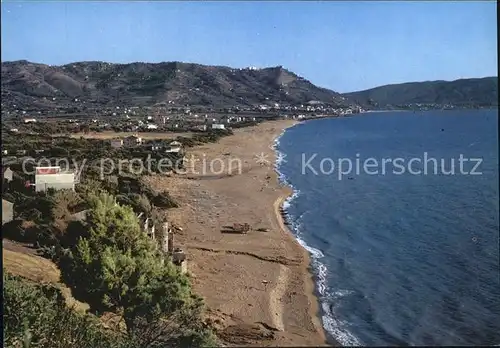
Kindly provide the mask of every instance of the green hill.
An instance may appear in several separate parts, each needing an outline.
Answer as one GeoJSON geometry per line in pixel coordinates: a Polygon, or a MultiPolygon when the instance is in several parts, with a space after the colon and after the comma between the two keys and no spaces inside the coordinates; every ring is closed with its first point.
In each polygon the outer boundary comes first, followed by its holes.
{"type": "Polygon", "coordinates": [[[498,77],[486,77],[480,78],[461,79],[453,81],[438,81],[416,82],[386,85],[362,91],[353,92],[344,94],[345,97],[369,109],[386,109],[409,108],[417,108],[422,105],[416,104],[425,104],[425,106],[438,108],[449,107],[493,107],[498,106],[498,77]]]}

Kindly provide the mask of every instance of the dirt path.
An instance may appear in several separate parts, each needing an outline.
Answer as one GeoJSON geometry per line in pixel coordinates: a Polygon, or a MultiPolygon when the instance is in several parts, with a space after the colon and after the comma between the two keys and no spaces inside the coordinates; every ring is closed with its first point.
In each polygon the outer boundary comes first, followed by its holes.
{"type": "Polygon", "coordinates": [[[283,315],[284,311],[282,301],[284,299],[286,290],[289,282],[289,275],[290,271],[288,267],[280,264],[278,278],[274,281],[276,285],[274,287],[271,291],[269,300],[270,304],[270,309],[274,327],[281,331],[285,331],[285,325],[283,321],[283,315]]]}
{"type": "Polygon", "coordinates": [[[60,281],[60,271],[56,264],[47,259],[37,255],[35,250],[24,246],[18,243],[3,239],[2,241],[3,249],[3,266],[6,271],[14,275],[18,275],[39,283],[52,284],[60,288],[66,300],[67,305],[71,308],[75,308],[77,311],[84,312],[89,308],[88,304],[75,300],[71,294],[71,290],[60,281]]]}

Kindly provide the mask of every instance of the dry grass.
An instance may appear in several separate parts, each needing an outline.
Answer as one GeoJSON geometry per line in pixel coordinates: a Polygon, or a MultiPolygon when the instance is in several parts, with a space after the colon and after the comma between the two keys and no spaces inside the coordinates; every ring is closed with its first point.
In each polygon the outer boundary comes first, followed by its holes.
{"type": "Polygon", "coordinates": [[[20,276],[39,283],[48,284],[52,284],[58,287],[62,292],[65,297],[68,306],[80,312],[84,312],[89,309],[89,305],[85,303],[75,300],[71,295],[71,290],[66,286],[59,282],[60,276],[60,272],[58,268],[53,262],[41,257],[27,252],[27,253],[9,250],[4,247],[3,250],[3,268],[9,273],[20,276]]]}

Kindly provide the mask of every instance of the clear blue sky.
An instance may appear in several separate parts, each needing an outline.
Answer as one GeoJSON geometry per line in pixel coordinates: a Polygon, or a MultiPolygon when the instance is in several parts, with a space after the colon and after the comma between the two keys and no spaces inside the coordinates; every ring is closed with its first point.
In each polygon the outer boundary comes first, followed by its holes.
{"type": "Polygon", "coordinates": [[[24,2],[8,1],[2,3],[1,61],[24,59],[45,64],[63,64],[76,61],[97,60],[112,62],[144,62],[180,61],[237,67],[254,66],[260,67],[282,65],[318,85],[342,92],[364,89],[391,83],[432,80],[451,80],[464,77],[497,76],[497,54],[496,1],[398,2],[357,2],[260,2],[124,2],[24,2]]]}

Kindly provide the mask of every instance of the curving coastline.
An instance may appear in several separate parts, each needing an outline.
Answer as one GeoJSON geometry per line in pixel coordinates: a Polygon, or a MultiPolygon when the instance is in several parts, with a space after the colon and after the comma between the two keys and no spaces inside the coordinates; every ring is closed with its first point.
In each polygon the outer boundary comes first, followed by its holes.
{"type": "Polygon", "coordinates": [[[216,158],[240,158],[244,170],[238,175],[210,176],[211,180],[191,180],[185,176],[167,177],[153,176],[148,178],[153,187],[159,190],[166,188],[180,203],[180,207],[168,211],[167,219],[184,228],[182,234],[176,236],[176,242],[187,250],[188,258],[188,269],[192,276],[194,288],[206,301],[210,317],[217,324],[218,334],[228,345],[251,346],[275,345],[282,346],[326,346],[326,337],[319,315],[319,303],[316,297],[309,254],[286,225],[281,212],[282,205],[292,195],[293,190],[281,182],[274,165],[277,156],[273,145],[285,129],[298,123],[290,120],[264,122],[256,126],[236,130],[234,135],[222,139],[216,144],[207,144],[190,150],[191,154],[208,160],[216,158]],[[247,222],[254,228],[246,235],[223,232],[224,225],[247,222]],[[256,163],[255,157],[259,154],[266,156],[270,163],[256,163]]]}
{"type": "MultiPolygon", "coordinates": [[[[273,139],[272,147],[275,157],[275,171],[274,169],[275,179],[278,184],[284,186],[284,192],[281,196],[277,198],[273,206],[276,218],[279,224],[281,232],[287,237],[292,237],[295,242],[299,245],[303,253],[303,261],[302,265],[304,278],[304,283],[306,287],[305,292],[308,297],[310,305],[310,316],[314,324],[321,332],[322,339],[325,341],[325,345],[327,345],[327,333],[322,324],[319,300],[316,294],[316,285],[314,281],[314,275],[311,269],[312,266],[309,251],[300,244],[299,241],[290,228],[289,229],[284,205],[294,197],[295,193],[292,186],[288,185],[284,179],[283,174],[279,172],[279,164],[278,159],[280,153],[277,148],[280,138],[285,134],[286,130],[299,124],[302,122],[296,122],[291,125],[283,128],[282,132],[273,139]]],[[[334,346],[339,346],[338,342],[334,342],[334,346]]]]}
{"type": "MultiPolygon", "coordinates": [[[[325,287],[321,274],[325,272],[326,267],[316,259],[322,257],[321,251],[309,246],[294,233],[295,229],[287,214],[285,204],[289,205],[291,201],[298,196],[299,192],[289,183],[285,175],[279,171],[279,163],[276,163],[276,172],[279,183],[288,188],[288,193],[276,201],[275,209],[277,215],[281,222],[282,230],[290,234],[298,243],[305,252],[305,257],[309,266],[305,272],[309,275],[305,281],[308,286],[307,294],[312,294],[311,305],[311,317],[315,316],[318,320],[316,324],[321,326],[326,342],[333,346],[343,346],[330,330],[335,331],[331,326],[331,313],[324,309],[323,305],[320,301],[320,296],[324,295],[325,287]],[[313,266],[313,258],[316,264],[313,266]]],[[[279,155],[280,151],[277,148],[279,144],[279,140],[285,131],[277,137],[274,143],[274,149],[279,155]]]]}
{"type": "MultiPolygon", "coordinates": [[[[306,286],[306,294],[309,298],[310,306],[310,316],[316,327],[321,330],[321,334],[324,339],[325,343],[327,343],[327,336],[328,334],[325,330],[322,324],[320,307],[319,304],[319,300],[316,295],[316,285],[314,281],[314,275],[311,270],[311,258],[308,251],[299,243],[296,237],[288,227],[283,206],[293,195],[293,190],[289,187],[289,193],[281,196],[276,201],[274,206],[276,217],[280,224],[281,230],[293,238],[300,246],[303,250],[304,258],[303,265],[304,283],[306,286]]],[[[333,346],[340,346],[336,341],[333,346]]]]}

